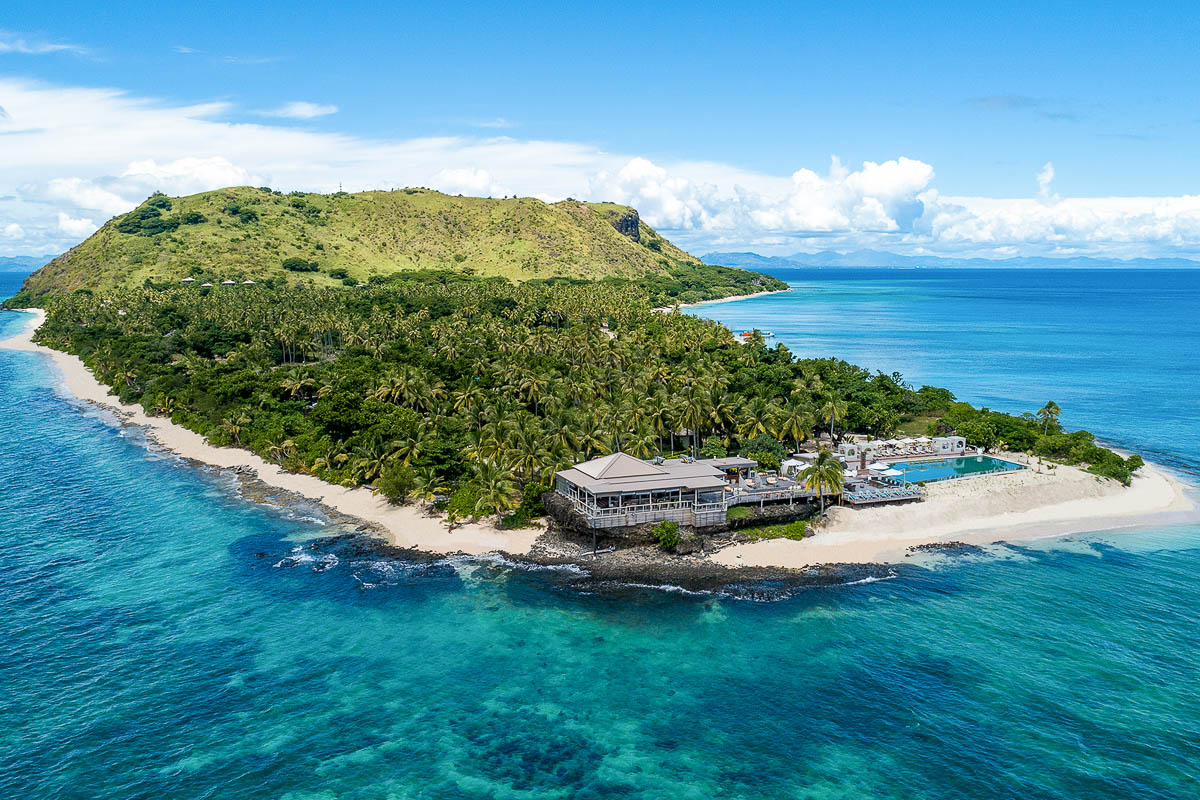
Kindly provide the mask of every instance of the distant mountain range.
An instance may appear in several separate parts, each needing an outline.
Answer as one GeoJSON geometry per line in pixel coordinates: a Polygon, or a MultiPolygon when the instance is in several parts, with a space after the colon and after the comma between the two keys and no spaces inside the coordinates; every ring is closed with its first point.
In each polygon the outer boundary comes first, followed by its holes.
{"type": "Polygon", "coordinates": [[[1200,261],[1181,258],[1108,259],[1088,257],[1055,258],[1051,257],[1017,257],[1005,259],[965,258],[951,258],[927,256],[908,256],[884,251],[860,250],[847,253],[824,251],[813,253],[799,253],[788,256],[762,256],[752,252],[714,252],[702,256],[701,260],[710,265],[734,266],[754,270],[796,267],[987,267],[995,268],[1016,267],[1100,268],[1200,268],[1200,261]]]}
{"type": "Polygon", "coordinates": [[[56,254],[41,256],[0,256],[0,273],[7,272],[31,272],[43,266],[56,257],[56,254]]]}

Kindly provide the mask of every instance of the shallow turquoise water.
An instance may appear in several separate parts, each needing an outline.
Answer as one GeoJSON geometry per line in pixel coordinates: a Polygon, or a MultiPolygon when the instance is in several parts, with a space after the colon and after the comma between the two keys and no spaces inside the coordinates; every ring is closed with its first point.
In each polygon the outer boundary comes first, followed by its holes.
{"type": "MultiPolygon", "coordinates": [[[[1002,547],[996,555],[960,558],[927,569],[906,565],[893,580],[801,592],[776,603],[633,589],[587,596],[565,587],[564,576],[454,560],[415,563],[383,558],[331,539],[306,509],[274,509],[240,501],[227,477],[142,448],[136,433],[59,398],[40,355],[0,351],[0,687],[0,797],[169,798],[611,798],[1194,798],[1200,761],[1200,612],[1200,528],[1188,527],[1078,538],[1068,546],[1002,547]]],[[[24,319],[0,313],[0,339],[24,319]]]]}
{"type": "Polygon", "coordinates": [[[997,471],[1011,471],[1024,468],[1010,462],[988,456],[965,456],[954,458],[943,458],[912,462],[895,462],[889,465],[904,474],[897,479],[912,483],[927,481],[936,481],[997,471]]]}

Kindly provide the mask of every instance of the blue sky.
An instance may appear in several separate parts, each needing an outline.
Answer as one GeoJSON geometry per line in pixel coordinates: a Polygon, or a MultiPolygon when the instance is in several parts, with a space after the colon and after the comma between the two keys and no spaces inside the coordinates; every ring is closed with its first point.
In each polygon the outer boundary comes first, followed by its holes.
{"type": "Polygon", "coordinates": [[[553,200],[566,194],[627,202],[693,249],[753,249],[769,252],[873,246],[913,253],[1174,255],[1200,253],[1200,213],[1192,197],[1200,180],[1198,16],[1185,4],[990,4],[974,11],[955,4],[760,4],[751,9],[690,4],[474,4],[432,3],[346,8],[325,2],[139,5],[24,3],[0,19],[0,131],[22,144],[20,163],[0,164],[21,176],[0,189],[0,249],[59,248],[119,211],[119,201],[134,202],[142,189],[199,190],[223,178],[260,178],[289,189],[372,188],[416,184],[472,193],[518,193],[553,200]],[[88,110],[96,129],[58,113],[72,106],[88,110]],[[79,157],[40,151],[71,149],[72,136],[85,143],[79,157]]]}

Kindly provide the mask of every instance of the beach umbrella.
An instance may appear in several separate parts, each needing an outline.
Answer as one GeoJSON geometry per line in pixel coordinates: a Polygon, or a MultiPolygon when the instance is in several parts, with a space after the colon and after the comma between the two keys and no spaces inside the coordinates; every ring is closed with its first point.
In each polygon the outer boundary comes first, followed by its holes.
{"type": "Polygon", "coordinates": [[[881,462],[876,462],[869,465],[869,469],[879,471],[890,469],[889,465],[881,462]]]}
{"type": "Polygon", "coordinates": [[[890,468],[882,471],[881,474],[888,477],[897,477],[903,475],[901,471],[894,469],[890,468]]]}

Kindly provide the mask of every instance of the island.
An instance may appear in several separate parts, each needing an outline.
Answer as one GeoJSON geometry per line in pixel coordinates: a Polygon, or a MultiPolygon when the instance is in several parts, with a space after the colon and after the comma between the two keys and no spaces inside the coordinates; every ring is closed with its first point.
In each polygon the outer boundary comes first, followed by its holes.
{"type": "Polygon", "coordinates": [[[833,358],[800,358],[754,331],[742,335],[679,310],[690,303],[787,289],[765,274],[702,264],[648,227],[633,209],[609,204],[453,197],[421,189],[325,196],[240,187],[181,198],[154,195],[30,277],[8,308],[38,308],[27,332],[5,346],[44,350],[54,358],[72,395],[112,408],[166,449],[320,503],[399,548],[440,552],[488,553],[604,569],[652,561],[661,574],[699,569],[708,577],[728,571],[896,561],[920,548],[1122,526],[1191,508],[1176,482],[1138,457],[1104,448],[1089,432],[1065,430],[1054,402],[1020,416],[970,406],[945,388],[909,385],[900,374],[875,373],[833,358]]]}

